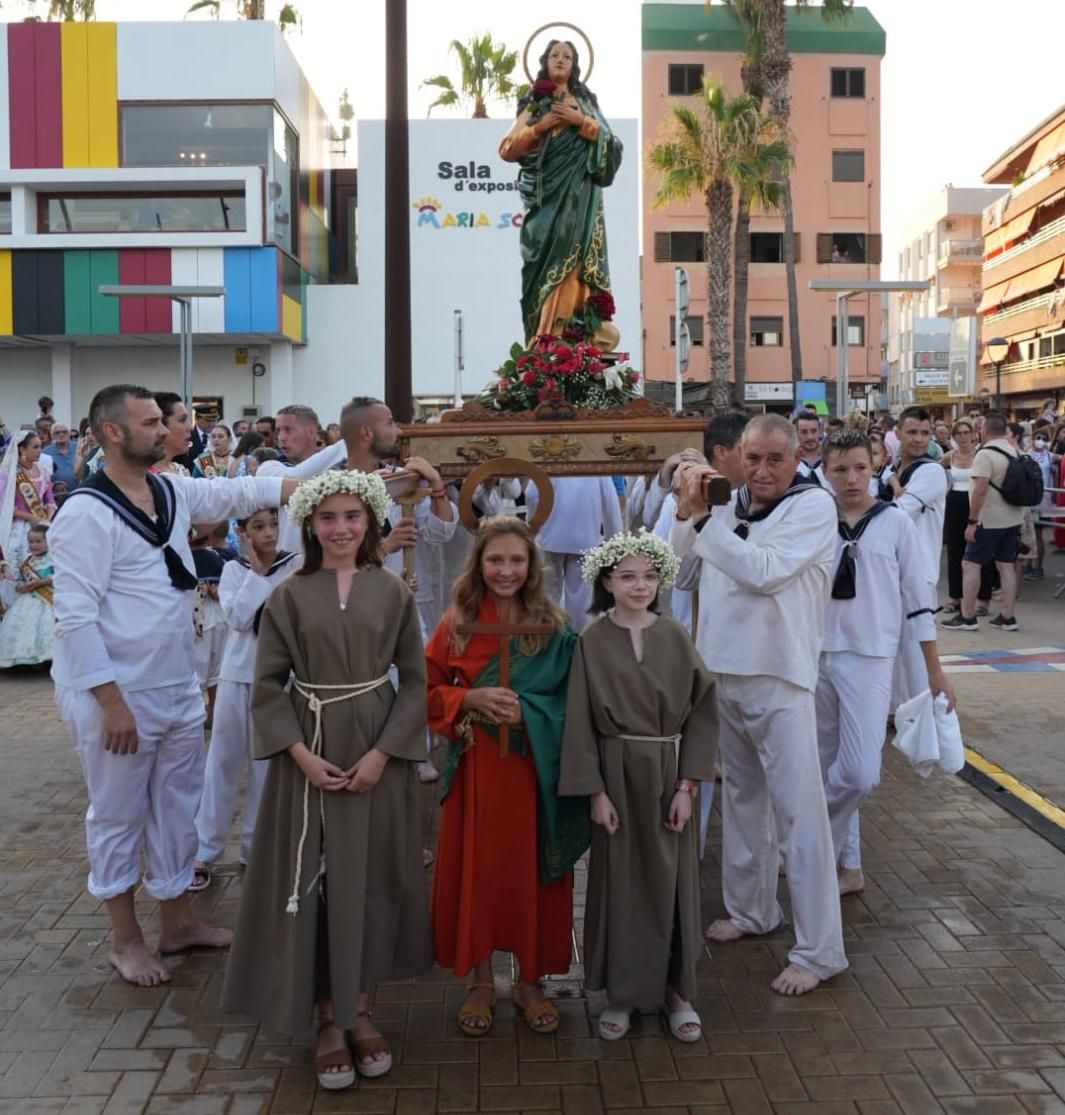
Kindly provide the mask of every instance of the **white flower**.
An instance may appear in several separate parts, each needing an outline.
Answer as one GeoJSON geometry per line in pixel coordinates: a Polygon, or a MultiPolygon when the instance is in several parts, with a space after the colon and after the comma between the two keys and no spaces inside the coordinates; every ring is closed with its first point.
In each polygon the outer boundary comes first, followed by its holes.
{"type": "Polygon", "coordinates": [[[660,588],[668,588],[674,584],[679,570],[679,560],[669,543],[642,528],[636,533],[621,532],[592,549],[584,552],[582,559],[582,575],[584,580],[593,586],[602,570],[610,570],[617,566],[625,557],[638,555],[647,559],[661,575],[660,588]]]}
{"type": "Polygon", "coordinates": [[[604,370],[604,379],[607,390],[621,390],[623,387],[623,381],[621,376],[615,367],[609,367],[604,370]]]}
{"type": "Polygon", "coordinates": [[[301,483],[289,500],[287,511],[290,521],[299,526],[310,517],[317,506],[328,496],[340,493],[357,495],[373,513],[380,527],[387,519],[390,501],[389,495],[382,479],[377,474],[354,471],[330,470],[311,480],[301,483]]]}

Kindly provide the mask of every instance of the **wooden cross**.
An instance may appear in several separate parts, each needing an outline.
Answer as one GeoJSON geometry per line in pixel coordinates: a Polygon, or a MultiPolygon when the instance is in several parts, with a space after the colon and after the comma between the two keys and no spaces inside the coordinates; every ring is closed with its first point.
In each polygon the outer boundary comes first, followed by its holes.
{"type": "MultiPolygon", "coordinates": [[[[456,624],[456,632],[462,635],[495,635],[500,637],[500,653],[499,684],[500,688],[510,688],[510,640],[513,635],[550,635],[556,630],[552,624],[510,623],[510,601],[501,599],[497,604],[499,622],[495,624],[487,623],[456,624]]],[[[509,756],[509,725],[501,722],[498,726],[499,752],[500,757],[509,756]]]]}

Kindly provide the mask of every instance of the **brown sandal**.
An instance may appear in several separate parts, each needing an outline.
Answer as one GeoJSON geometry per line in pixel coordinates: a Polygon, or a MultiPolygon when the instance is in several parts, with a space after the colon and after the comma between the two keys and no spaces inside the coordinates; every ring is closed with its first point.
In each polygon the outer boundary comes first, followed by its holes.
{"type": "MultiPolygon", "coordinates": [[[[521,1000],[521,990],[523,986],[539,986],[534,984],[524,984],[521,980],[513,983],[512,992],[512,998],[515,1004],[522,1012],[525,1022],[533,1032],[540,1034],[550,1034],[556,1032],[560,1023],[560,1018],[557,1008],[545,995],[541,1001],[526,1007],[521,1000]],[[546,1015],[547,1021],[541,1021],[546,1015]]],[[[542,988],[539,989],[543,995],[542,988]]]]}
{"type": "Polygon", "coordinates": [[[491,990],[491,1002],[487,1005],[471,1003],[468,997],[460,1009],[458,1016],[458,1025],[461,1031],[468,1036],[475,1037],[483,1037],[491,1030],[494,1018],[493,1009],[496,1003],[496,993],[494,983],[490,981],[475,981],[466,985],[467,993],[482,989],[491,990]],[[475,1020],[481,1021],[485,1025],[479,1026],[470,1024],[475,1020]]]}
{"type": "MultiPolygon", "coordinates": [[[[354,1084],[355,1074],[352,1055],[345,1038],[344,1047],[315,1057],[314,1068],[320,1088],[330,1091],[346,1089],[354,1084]],[[326,1071],[330,1069],[340,1070],[347,1066],[346,1071],[326,1071]]],[[[332,1020],[320,1023],[317,1030],[319,1037],[324,1029],[336,1023],[332,1020]]]]}
{"type": "MultiPolygon", "coordinates": [[[[371,1038],[356,1039],[352,1031],[351,1041],[354,1052],[354,1066],[359,1075],[365,1078],[375,1078],[387,1074],[393,1066],[393,1062],[390,1044],[384,1036],[371,1038]],[[378,1053],[385,1053],[384,1057],[378,1060],[370,1060],[368,1064],[363,1064],[363,1058],[371,1058],[378,1053]]],[[[368,1010],[358,1012],[357,1017],[372,1018],[372,1013],[368,1010]]]]}

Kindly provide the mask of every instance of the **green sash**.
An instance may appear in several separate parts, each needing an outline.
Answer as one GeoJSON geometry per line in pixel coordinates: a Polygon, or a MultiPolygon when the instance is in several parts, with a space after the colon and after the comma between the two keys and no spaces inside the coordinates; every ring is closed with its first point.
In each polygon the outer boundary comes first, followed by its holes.
{"type": "MultiPolygon", "coordinates": [[[[558,796],[562,736],[564,727],[569,671],[577,635],[569,628],[563,633],[553,635],[544,650],[533,656],[520,656],[515,639],[511,641],[510,686],[519,696],[523,721],[522,728],[510,730],[510,749],[522,755],[531,753],[536,773],[538,790],[538,835],[541,875],[545,882],[557,881],[570,871],[590,844],[590,817],[586,798],[558,796]]],[[[441,802],[446,798],[465,746],[462,742],[448,742],[441,780],[441,802]]],[[[498,654],[485,667],[473,683],[473,688],[499,686],[499,661],[498,654]]],[[[479,726],[494,739],[499,739],[495,725],[480,721],[479,726]]]]}

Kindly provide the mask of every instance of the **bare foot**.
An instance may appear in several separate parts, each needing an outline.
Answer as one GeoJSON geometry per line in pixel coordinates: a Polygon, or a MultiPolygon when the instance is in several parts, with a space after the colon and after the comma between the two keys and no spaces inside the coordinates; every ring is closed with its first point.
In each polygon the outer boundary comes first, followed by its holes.
{"type": "Polygon", "coordinates": [[[797,996],[805,994],[813,990],[819,985],[820,981],[811,971],[799,965],[792,963],[786,967],[770,985],[771,989],[779,994],[787,996],[797,996]]]}
{"type": "Polygon", "coordinates": [[[711,923],[704,933],[705,939],[719,943],[726,943],[738,940],[745,935],[735,924],[731,919],[719,919],[711,923]]]}
{"type": "Polygon", "coordinates": [[[195,920],[169,934],[160,936],[158,948],[159,953],[163,955],[182,952],[192,948],[203,948],[224,949],[231,945],[233,934],[229,929],[211,926],[195,920]]]}
{"type": "Polygon", "coordinates": [[[865,887],[864,874],[860,868],[853,869],[839,868],[838,875],[839,892],[841,896],[861,892],[865,887]]]}
{"type": "Polygon", "coordinates": [[[387,1059],[390,1055],[387,1040],[374,1025],[369,1014],[359,1013],[352,1033],[353,1043],[374,1042],[363,1055],[358,1056],[359,1063],[365,1067],[387,1059]]]}
{"type": "Polygon", "coordinates": [[[109,957],[110,963],[128,983],[141,987],[153,987],[170,981],[171,977],[158,955],[151,953],[142,939],[122,947],[113,947],[109,957]]]}
{"type": "MultiPolygon", "coordinates": [[[[316,1059],[335,1052],[348,1052],[346,1034],[333,1023],[321,1023],[318,1035],[316,1054],[316,1059]]],[[[322,1075],[350,1073],[354,1067],[349,1056],[343,1063],[330,1065],[320,1070],[322,1075]]]]}

